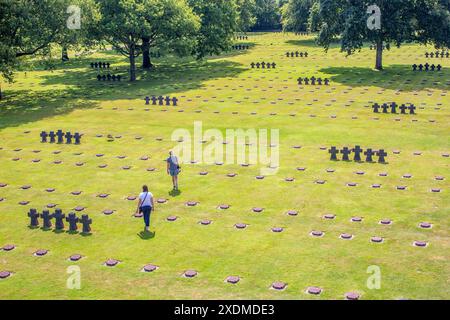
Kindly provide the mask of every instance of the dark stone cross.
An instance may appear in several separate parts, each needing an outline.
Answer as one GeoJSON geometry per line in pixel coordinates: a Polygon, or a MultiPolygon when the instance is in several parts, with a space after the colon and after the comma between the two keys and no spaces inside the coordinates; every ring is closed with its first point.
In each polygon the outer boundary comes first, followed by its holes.
{"type": "Polygon", "coordinates": [[[172,101],[173,106],[177,106],[178,99],[175,97],[174,98],[173,96],[172,101]]]}
{"type": "Polygon", "coordinates": [[[253,68],[255,67],[255,63],[253,62],[250,64],[252,69],[253,68]]]}
{"type": "Polygon", "coordinates": [[[57,142],[58,144],[62,144],[63,142],[64,132],[63,134],[62,130],[58,130],[56,134],[58,139],[57,142]]]}
{"type": "Polygon", "coordinates": [[[46,229],[50,229],[52,227],[52,223],[51,221],[53,217],[53,215],[49,213],[49,211],[48,210],[44,210],[40,216],[43,220],[43,228],[46,229]]]}
{"type": "Polygon", "coordinates": [[[437,71],[441,71],[442,67],[439,63],[437,66],[437,71]]]}
{"type": "Polygon", "coordinates": [[[38,217],[39,219],[39,214],[38,214],[36,209],[30,209],[29,213],[28,211],[28,216],[30,219],[30,226],[33,227],[37,227],[39,226],[39,222],[38,217]]]}
{"type": "Polygon", "coordinates": [[[388,110],[389,106],[385,103],[384,103],[381,108],[382,108],[383,112],[384,113],[388,113],[388,110]]]}
{"type": "Polygon", "coordinates": [[[40,135],[41,139],[42,144],[43,143],[46,143],[47,142],[47,138],[48,134],[44,131],[42,131],[40,135]]]}
{"type": "Polygon", "coordinates": [[[410,114],[415,114],[415,109],[417,108],[413,105],[410,105],[408,108],[410,112],[410,114]]]}
{"type": "Polygon", "coordinates": [[[373,162],[372,155],[373,157],[374,153],[373,150],[369,148],[369,149],[366,150],[366,152],[364,152],[364,155],[366,155],[366,162],[373,162]]]}
{"type": "Polygon", "coordinates": [[[166,106],[170,106],[170,104],[171,98],[168,96],[167,95],[165,99],[166,105],[166,106]]]}
{"type": "Polygon", "coordinates": [[[55,138],[56,136],[54,132],[52,131],[50,131],[49,135],[50,139],[50,143],[55,143],[55,138]]]}
{"type": "Polygon", "coordinates": [[[311,77],[310,81],[311,79],[311,85],[315,85],[316,79],[314,76],[312,77],[311,77]]]}
{"type": "Polygon", "coordinates": [[[69,132],[68,131],[65,135],[66,140],[67,142],[65,143],[70,144],[72,143],[72,139],[73,137],[71,133],[69,132]]]}
{"type": "Polygon", "coordinates": [[[322,79],[319,77],[317,80],[318,85],[322,85],[322,79]]]}
{"type": "Polygon", "coordinates": [[[264,69],[266,64],[267,63],[263,62],[261,64],[261,68],[264,69]]]}
{"type": "Polygon", "coordinates": [[[297,80],[299,85],[302,85],[303,79],[304,78],[299,77],[297,80]]]}
{"type": "Polygon", "coordinates": [[[361,153],[363,152],[363,148],[362,150],[361,147],[357,145],[356,147],[351,150],[354,154],[354,161],[360,162],[361,160],[361,153]]]}
{"type": "Polygon", "coordinates": [[[427,63],[423,66],[425,67],[425,71],[428,71],[430,66],[429,63],[427,63]]]}
{"type": "Polygon", "coordinates": [[[266,64],[268,70],[269,69],[271,68],[271,64],[269,63],[266,64]]]}
{"type": "Polygon", "coordinates": [[[378,103],[376,103],[371,107],[374,109],[374,113],[379,113],[380,105],[379,107],[378,103]]]}
{"type": "Polygon", "coordinates": [[[325,85],[328,85],[329,84],[329,80],[330,79],[326,78],[324,80],[325,85]]]}
{"type": "Polygon", "coordinates": [[[90,224],[92,224],[92,218],[91,220],[87,214],[83,214],[80,221],[82,224],[82,233],[87,234],[91,232],[91,229],[90,224]]]}
{"type": "Polygon", "coordinates": [[[152,96],[151,101],[152,101],[152,105],[156,105],[158,98],[157,100],[156,96],[152,96]]]}
{"type": "Polygon", "coordinates": [[[287,56],[289,59],[290,53],[288,51],[286,54],[286,58],[287,56]]]}
{"type": "Polygon", "coordinates": [[[424,67],[423,66],[422,64],[419,64],[418,69],[419,67],[419,71],[422,71],[424,67]]]}
{"type": "Polygon", "coordinates": [[[304,55],[306,57],[308,57],[308,52],[305,52],[304,55]]]}
{"type": "Polygon", "coordinates": [[[303,52],[301,52],[300,55],[300,57],[303,57],[303,52]]]}
{"type": "Polygon", "coordinates": [[[260,66],[260,63],[258,63],[260,62],[256,63],[256,66],[259,70],[260,66]]]}
{"type": "Polygon", "coordinates": [[[396,110],[398,106],[397,105],[394,101],[392,104],[391,102],[391,113],[396,114],[397,112],[396,110]]]}
{"type": "Polygon", "coordinates": [[[149,105],[150,103],[150,97],[146,96],[148,97],[144,97],[146,98],[144,99],[146,103],[144,104],[149,105]]]}
{"type": "Polygon", "coordinates": [[[55,217],[55,229],[58,230],[63,230],[64,228],[64,222],[65,214],[62,213],[61,209],[56,209],[54,214],[53,215],[54,219],[55,217]]]}
{"type": "Polygon", "coordinates": [[[165,99],[161,96],[158,97],[159,105],[162,106],[164,101],[164,100],[165,99]]]}
{"type": "Polygon", "coordinates": [[[67,222],[69,222],[69,230],[70,232],[74,232],[77,231],[78,228],[77,223],[79,222],[79,218],[78,217],[77,218],[75,213],[69,213],[68,217],[66,219],[67,222]]]}
{"type": "Polygon", "coordinates": [[[413,66],[412,64],[413,71],[417,71],[417,67],[418,67],[415,63],[413,66]]]}
{"type": "Polygon", "coordinates": [[[81,136],[78,132],[76,132],[73,137],[74,137],[75,141],[75,144],[79,145],[80,144],[81,136]]]}
{"type": "Polygon", "coordinates": [[[276,68],[276,64],[274,61],[272,64],[272,68],[275,69],[276,68]]]}
{"type": "Polygon", "coordinates": [[[305,85],[309,85],[309,78],[305,77],[304,79],[305,85]]]}
{"type": "Polygon", "coordinates": [[[380,163],[384,163],[386,162],[385,159],[386,155],[387,157],[387,153],[383,150],[385,149],[381,149],[377,152],[378,158],[378,162],[380,163]]]}
{"type": "Polygon", "coordinates": [[[332,146],[329,150],[328,152],[332,155],[331,156],[330,160],[335,161],[337,160],[337,155],[339,152],[335,146],[332,146]]]}
{"type": "Polygon", "coordinates": [[[436,67],[433,63],[430,68],[431,68],[431,71],[435,71],[436,67]]]}
{"type": "Polygon", "coordinates": [[[401,114],[406,114],[406,110],[408,107],[404,104],[403,104],[398,108],[401,110],[401,114]]]}
{"type": "Polygon", "coordinates": [[[345,161],[350,161],[349,156],[351,152],[348,147],[345,147],[339,152],[344,155],[343,156],[342,160],[345,161]]]}

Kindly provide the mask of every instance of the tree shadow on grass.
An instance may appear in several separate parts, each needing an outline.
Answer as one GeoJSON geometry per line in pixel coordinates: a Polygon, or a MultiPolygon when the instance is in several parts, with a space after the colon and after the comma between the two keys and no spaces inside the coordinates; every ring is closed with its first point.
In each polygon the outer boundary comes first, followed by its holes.
{"type": "Polygon", "coordinates": [[[383,71],[378,71],[370,68],[356,67],[329,67],[320,69],[320,72],[327,74],[331,81],[331,86],[333,82],[353,87],[370,87],[370,86],[393,90],[411,91],[428,89],[443,90],[450,90],[450,69],[444,67],[440,72],[434,71],[424,72],[413,71],[411,65],[387,65],[383,71]]]}
{"type": "MultiPolygon", "coordinates": [[[[201,88],[204,81],[227,77],[233,77],[246,70],[237,63],[228,61],[191,61],[187,60],[170,63],[168,61],[160,65],[154,70],[150,71],[138,70],[138,81],[132,83],[127,81],[116,82],[100,81],[96,80],[97,71],[83,67],[78,69],[64,69],[65,71],[46,74],[40,78],[43,86],[48,85],[60,85],[67,86],[63,89],[53,89],[33,91],[29,88],[23,89],[14,88],[6,90],[4,99],[0,100],[0,130],[9,127],[18,126],[58,115],[67,114],[75,110],[94,108],[98,106],[99,102],[118,99],[143,99],[151,95],[174,95],[178,93],[201,88]]],[[[111,74],[127,74],[127,66],[119,66],[119,71],[111,70],[111,74]]]]}

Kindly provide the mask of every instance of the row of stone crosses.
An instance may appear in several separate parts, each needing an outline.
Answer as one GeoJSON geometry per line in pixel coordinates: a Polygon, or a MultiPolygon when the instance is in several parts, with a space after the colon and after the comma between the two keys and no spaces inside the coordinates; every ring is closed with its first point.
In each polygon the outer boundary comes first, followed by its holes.
{"type": "Polygon", "coordinates": [[[155,97],[157,96],[152,96],[151,98],[147,96],[145,99],[146,105],[150,105],[150,101],[152,101],[152,105],[157,105],[157,101],[160,106],[164,105],[164,100],[166,106],[170,106],[172,101],[172,105],[174,106],[177,106],[178,98],[174,97],[172,98],[168,96],[167,96],[164,98],[163,96],[155,97]]]}
{"type": "Polygon", "coordinates": [[[273,68],[271,69],[275,69],[276,68],[276,64],[275,62],[271,63],[268,62],[268,63],[263,62],[259,63],[260,62],[254,63],[253,61],[250,65],[252,69],[256,67],[258,70],[261,66],[262,69],[268,68],[267,69],[273,68]]]}
{"type": "Polygon", "coordinates": [[[443,51],[441,52],[438,51],[434,52],[426,52],[425,55],[426,58],[440,58],[438,57],[444,58],[444,57],[448,58],[450,57],[450,53],[448,52],[443,51]]]}
{"type": "Polygon", "coordinates": [[[304,36],[309,35],[309,32],[295,32],[295,35],[299,35],[304,36]]]}
{"type": "Polygon", "coordinates": [[[403,103],[400,107],[394,102],[393,102],[389,105],[386,103],[382,104],[381,106],[377,103],[373,104],[372,108],[374,113],[379,113],[379,110],[382,109],[382,113],[390,113],[388,112],[395,114],[397,113],[397,108],[400,109],[400,113],[403,114],[407,114],[405,110],[409,109],[409,114],[415,114],[416,107],[412,104],[411,103],[408,107],[404,104],[403,103]]]}
{"type": "MultiPolygon", "coordinates": [[[[382,50],[386,50],[384,49],[390,50],[390,46],[388,43],[387,45],[383,45],[382,48],[382,50]]],[[[377,48],[377,46],[375,45],[370,45],[370,50],[376,50],[377,48]]]]}
{"type": "Polygon", "coordinates": [[[40,227],[39,218],[43,219],[42,220],[42,227],[45,229],[51,229],[53,225],[52,224],[52,219],[55,219],[55,230],[60,231],[65,229],[64,220],[69,223],[69,232],[76,232],[78,229],[78,223],[82,223],[82,234],[89,234],[91,231],[91,227],[92,221],[87,214],[83,214],[79,219],[75,213],[69,213],[67,217],[62,212],[62,210],[58,209],[52,214],[47,210],[43,210],[41,214],[38,213],[36,209],[30,209],[27,215],[30,219],[30,227],[35,228],[40,227]]]}
{"type": "Polygon", "coordinates": [[[298,81],[298,85],[303,85],[303,81],[305,85],[320,85],[324,84],[325,85],[329,85],[330,80],[327,78],[322,79],[321,77],[317,78],[313,76],[314,77],[308,78],[307,77],[303,78],[300,77],[296,80],[298,81]]]}
{"type": "Polygon", "coordinates": [[[297,51],[295,52],[286,52],[286,57],[295,57],[293,56],[298,57],[308,57],[308,52],[301,52],[297,51]]]}
{"type": "Polygon", "coordinates": [[[436,71],[441,71],[442,67],[439,63],[437,66],[433,64],[431,65],[428,63],[425,64],[421,64],[417,65],[417,64],[412,65],[413,71],[433,71],[438,70],[436,71]]]}
{"type": "Polygon", "coordinates": [[[248,45],[233,45],[231,48],[234,50],[249,50],[250,46],[248,45]]]}
{"type": "Polygon", "coordinates": [[[116,81],[116,80],[120,82],[122,78],[122,76],[120,75],[112,75],[108,73],[107,75],[97,75],[97,80],[100,81],[116,81]]]}
{"type": "Polygon", "coordinates": [[[108,62],[92,62],[91,64],[91,68],[100,69],[110,69],[111,64],[108,62]]]}
{"type": "Polygon", "coordinates": [[[350,154],[353,153],[354,155],[353,160],[357,162],[361,162],[362,160],[361,156],[362,154],[366,156],[365,161],[368,162],[373,162],[373,156],[378,156],[378,163],[386,163],[386,158],[388,154],[382,149],[377,151],[369,148],[364,151],[360,146],[356,146],[352,149],[345,147],[340,150],[338,150],[336,146],[332,146],[328,151],[331,155],[330,161],[338,161],[337,156],[339,153],[342,154],[342,161],[350,161],[350,154]]]}
{"type": "Polygon", "coordinates": [[[240,36],[236,36],[235,39],[240,40],[248,40],[248,36],[238,35],[240,36]]]}
{"type": "Polygon", "coordinates": [[[62,144],[64,143],[64,137],[66,140],[66,144],[72,144],[72,139],[74,140],[74,144],[80,144],[82,135],[77,132],[73,135],[69,132],[64,133],[62,130],[58,130],[57,132],[51,131],[48,134],[45,130],[40,133],[41,141],[43,143],[48,143],[46,142],[62,144]]]}

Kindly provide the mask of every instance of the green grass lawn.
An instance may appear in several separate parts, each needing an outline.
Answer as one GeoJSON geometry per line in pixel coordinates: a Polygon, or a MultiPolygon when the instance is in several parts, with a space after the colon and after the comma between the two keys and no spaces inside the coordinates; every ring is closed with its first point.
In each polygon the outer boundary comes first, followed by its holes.
{"type": "Polygon", "coordinates": [[[127,60],[108,51],[76,59],[49,72],[37,63],[22,68],[13,84],[2,85],[6,97],[0,103],[0,183],[8,184],[0,192],[0,246],[15,244],[16,250],[0,252],[0,271],[10,271],[13,275],[0,281],[0,299],[343,299],[346,292],[355,291],[364,299],[450,299],[449,183],[450,175],[449,159],[441,155],[450,152],[449,125],[450,59],[425,59],[424,53],[434,49],[412,45],[384,52],[385,72],[372,71],[375,52],[367,48],[348,58],[334,46],[327,53],[315,45],[312,38],[283,34],[250,34],[247,43],[252,45],[250,50],[212,57],[203,62],[168,57],[154,60],[157,70],[139,73],[139,81],[133,84],[96,82],[96,72],[89,67],[90,61],[107,60],[122,74],[126,74],[127,60]],[[185,128],[192,132],[194,121],[202,121],[204,129],[280,129],[280,166],[277,174],[258,181],[259,166],[183,164],[179,195],[171,195],[171,182],[165,171],[166,153],[178,143],[170,139],[174,129],[185,128]],[[67,214],[76,206],[82,206],[93,220],[91,236],[29,228],[28,209],[42,210],[53,202],[67,214]],[[326,149],[333,145],[339,147],[360,145],[388,151],[388,164],[330,161],[326,149]],[[136,204],[125,198],[139,193],[142,184],[148,184],[155,197],[168,199],[168,203],[158,205],[152,217],[153,236],[142,235],[143,221],[132,217],[136,204]],[[58,130],[83,132],[82,145],[40,144],[40,131],[58,130]],[[371,104],[388,102],[415,103],[417,115],[373,114],[371,104]],[[161,94],[179,97],[179,107],[145,106],[144,96],[161,94]],[[81,270],[81,290],[71,290],[66,288],[67,267],[78,264],[81,270]],[[295,79],[312,75],[331,78],[330,86],[298,86],[295,79]],[[381,289],[369,289],[367,268],[374,265],[381,269],[381,289]],[[442,72],[412,72],[411,64],[428,62],[444,65],[442,72]],[[249,64],[257,61],[276,62],[276,70],[251,70],[249,64]],[[309,58],[286,58],[285,51],[309,51],[309,58]],[[269,288],[275,280],[287,283],[286,290],[278,291],[269,288]],[[305,292],[309,286],[322,287],[323,293],[316,297],[305,292]],[[160,268],[152,273],[141,272],[142,267],[150,262],[160,268]],[[223,281],[231,274],[242,279],[236,286],[223,281]],[[189,268],[198,271],[197,277],[190,279],[181,276],[189,268]],[[121,261],[113,268],[102,265],[110,257],[121,261]],[[75,252],[84,256],[76,264],[67,260],[75,252]],[[312,230],[322,230],[325,234],[321,239],[309,235],[312,230]],[[50,252],[42,258],[32,255],[39,248],[50,252]],[[340,240],[340,233],[354,234],[353,240],[340,240]],[[383,244],[370,243],[373,236],[384,237],[383,244]],[[420,222],[432,222],[432,229],[420,229],[420,222]],[[412,245],[415,240],[428,242],[423,249],[412,245]],[[107,134],[123,137],[110,143],[106,138],[107,134]],[[322,219],[327,212],[336,214],[335,220],[322,219]],[[209,227],[198,224],[201,219],[213,220],[209,227]],[[233,227],[236,223],[249,224],[243,231],[233,227]],[[380,225],[380,219],[392,219],[392,225],[380,225]],[[217,206],[224,203],[232,206],[227,210],[218,210],[217,206]],[[252,213],[252,207],[264,207],[263,213],[252,213]],[[283,233],[273,233],[271,227],[284,227],[283,233]],[[197,207],[186,207],[185,202],[199,201],[197,207]],[[287,210],[298,210],[298,216],[287,216],[287,210]],[[362,222],[350,222],[353,216],[364,217],[362,222]],[[167,222],[167,216],[178,216],[177,222],[167,222]],[[96,196],[101,193],[111,194],[105,200],[96,196]],[[116,210],[112,215],[103,215],[105,209],[116,210]],[[406,191],[396,190],[399,185],[407,185],[406,191]],[[83,192],[78,196],[70,195],[75,189],[83,192]],[[324,185],[315,184],[318,179],[327,180],[324,185]],[[440,194],[431,192],[431,188],[441,188],[440,194]],[[285,182],[286,177],[295,177],[295,182],[285,182]],[[20,190],[22,185],[31,185],[32,189],[20,190]],[[347,187],[348,182],[358,183],[357,187],[347,187]],[[210,172],[206,177],[198,174],[203,170],[210,172]],[[233,178],[225,176],[231,172],[239,174],[233,178]],[[55,192],[47,193],[45,188],[56,188],[55,192]],[[148,161],[139,160],[144,155],[151,157],[148,161]],[[376,183],[383,185],[380,189],[371,188],[376,183]],[[25,206],[17,204],[25,200],[31,202],[25,206]],[[436,181],[435,176],[443,176],[446,180],[436,181]]]}

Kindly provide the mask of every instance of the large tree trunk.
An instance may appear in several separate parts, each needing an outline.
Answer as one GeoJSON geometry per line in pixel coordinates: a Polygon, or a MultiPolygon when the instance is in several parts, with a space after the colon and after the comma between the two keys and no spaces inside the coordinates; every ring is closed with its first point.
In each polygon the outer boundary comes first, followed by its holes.
{"type": "Polygon", "coordinates": [[[136,81],[136,65],[135,48],[133,44],[130,49],[130,57],[129,55],[130,63],[130,82],[136,81]]]}
{"type": "Polygon", "coordinates": [[[150,56],[150,39],[148,38],[142,38],[143,61],[142,68],[145,69],[149,69],[153,67],[150,56]]]}
{"type": "Polygon", "coordinates": [[[383,64],[382,60],[383,56],[383,42],[382,40],[378,40],[377,44],[376,53],[376,64],[375,68],[378,70],[383,70],[383,64]]]}

